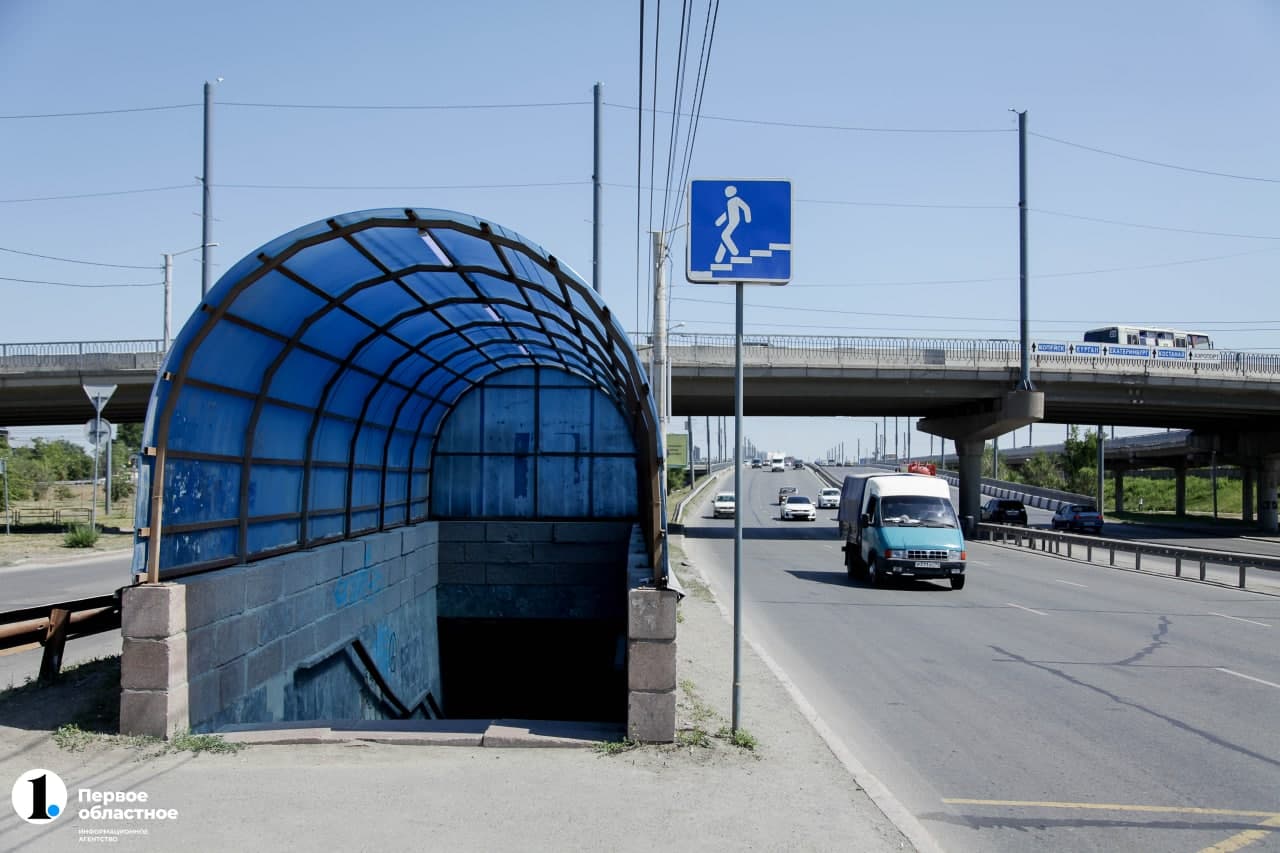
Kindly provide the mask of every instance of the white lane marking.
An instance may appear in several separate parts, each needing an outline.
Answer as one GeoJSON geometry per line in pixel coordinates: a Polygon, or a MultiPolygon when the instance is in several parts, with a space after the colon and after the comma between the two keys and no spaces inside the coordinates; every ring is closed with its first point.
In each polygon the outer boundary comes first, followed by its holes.
{"type": "Polygon", "coordinates": [[[1229,669],[1221,667],[1215,668],[1221,672],[1244,679],[1266,685],[1275,688],[1280,689],[1280,684],[1268,681],[1233,671],[1229,669]]]}
{"type": "Polygon", "coordinates": [[[1239,617],[1235,617],[1210,611],[1210,615],[1211,615],[1236,621],[1239,621],[1263,627],[1271,627],[1271,624],[1259,622],[1252,620],[1239,617]]]}
{"type": "Polygon", "coordinates": [[[1016,608],[1042,616],[1047,616],[1048,614],[1044,612],[1010,602],[1006,604],[1008,606],[1016,608]]]}
{"type": "Polygon", "coordinates": [[[1088,588],[1086,585],[1072,582],[1060,579],[1055,579],[1056,582],[1063,584],[1081,588],[1088,588]]]}

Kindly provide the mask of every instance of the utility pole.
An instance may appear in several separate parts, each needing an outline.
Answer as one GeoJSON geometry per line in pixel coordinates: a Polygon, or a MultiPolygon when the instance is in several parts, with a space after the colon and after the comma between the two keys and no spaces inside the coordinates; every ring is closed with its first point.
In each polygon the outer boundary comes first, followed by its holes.
{"type": "Polygon", "coordinates": [[[592,266],[592,285],[596,293],[601,293],[600,250],[601,246],[602,212],[601,154],[602,148],[601,128],[602,84],[598,81],[594,86],[594,145],[593,168],[593,243],[592,266]]]}
{"type": "Polygon", "coordinates": [[[662,444],[664,450],[661,462],[661,478],[664,490],[668,488],[667,453],[668,412],[667,376],[667,327],[665,265],[665,234],[656,230],[652,235],[652,243],[654,270],[654,310],[653,353],[654,363],[651,379],[656,384],[655,397],[657,401],[662,444]]]}
{"type": "MultiPolygon", "coordinates": [[[[202,231],[202,284],[201,293],[202,299],[207,295],[211,284],[212,260],[212,210],[211,141],[213,118],[213,83],[206,81],[204,86],[203,174],[201,179],[203,190],[202,231]]],[[[222,78],[218,77],[214,82],[221,82],[222,78]]]]}
{"type": "Polygon", "coordinates": [[[1026,157],[1026,128],[1027,114],[1025,110],[1018,113],[1019,159],[1019,219],[1020,277],[1020,334],[1021,360],[1019,386],[1021,390],[1033,390],[1029,369],[1029,316],[1027,238],[1027,180],[1026,157]]]}

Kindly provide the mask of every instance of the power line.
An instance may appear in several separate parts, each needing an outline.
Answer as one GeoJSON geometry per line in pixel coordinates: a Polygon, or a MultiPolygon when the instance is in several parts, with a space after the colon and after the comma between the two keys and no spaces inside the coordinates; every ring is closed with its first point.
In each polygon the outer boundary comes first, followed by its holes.
{"type": "Polygon", "coordinates": [[[194,188],[199,184],[184,184],[167,186],[87,193],[51,196],[20,198],[0,199],[0,204],[7,204],[49,201],[72,200],[160,192],[194,188]]]}
{"type": "Polygon", "coordinates": [[[1091,217],[1044,209],[1030,208],[1033,212],[1042,214],[1086,221],[1152,230],[1201,235],[1273,241],[1280,240],[1280,236],[1259,235],[1210,231],[1129,222],[1095,217],[1091,217]]]}
{"type": "Polygon", "coordinates": [[[86,289],[133,288],[163,287],[164,282],[126,284],[88,284],[48,281],[6,277],[0,276],[0,281],[4,281],[16,283],[86,289]]]}
{"type": "Polygon", "coordinates": [[[264,103],[225,101],[219,101],[219,106],[271,109],[358,111],[433,111],[523,109],[550,108],[590,105],[593,101],[571,101],[485,104],[409,104],[397,105],[264,103]]]}
{"type": "Polygon", "coordinates": [[[1280,179],[1237,174],[1178,165],[1129,155],[1077,143],[1055,137],[1033,132],[1028,132],[1033,136],[1063,145],[1125,160],[1183,172],[1255,182],[1280,183],[1280,179]]]}
{"type": "MultiPolygon", "coordinates": [[[[743,118],[702,114],[702,118],[712,121],[767,126],[869,133],[942,134],[987,134],[1016,132],[1014,128],[912,128],[839,125],[743,118]]],[[[624,110],[636,110],[635,106],[605,102],[606,106],[624,110]]]]}
{"type": "Polygon", "coordinates": [[[44,119],[94,116],[175,110],[201,106],[200,104],[190,103],[192,104],[182,104],[112,109],[89,111],[35,114],[0,115],[0,120],[44,119]]]}
{"type": "Polygon", "coordinates": [[[262,184],[214,184],[218,189],[307,190],[345,191],[352,190],[360,191],[365,190],[456,190],[543,188],[590,185],[590,181],[577,180],[569,181],[520,183],[435,185],[284,185],[262,184]]]}
{"type": "Polygon", "coordinates": [[[124,269],[145,270],[157,269],[158,265],[143,266],[133,265],[124,265],[64,258],[22,251],[4,247],[0,247],[0,251],[30,257],[92,266],[124,269]]]}

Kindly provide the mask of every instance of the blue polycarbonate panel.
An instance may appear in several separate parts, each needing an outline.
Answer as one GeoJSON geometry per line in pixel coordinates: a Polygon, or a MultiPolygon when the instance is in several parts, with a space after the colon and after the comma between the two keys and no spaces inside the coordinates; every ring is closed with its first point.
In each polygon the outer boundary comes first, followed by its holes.
{"type": "MultiPolygon", "coordinates": [[[[486,387],[482,389],[483,403],[483,423],[481,427],[483,434],[483,451],[489,453],[512,453],[531,454],[536,452],[534,441],[535,413],[535,393],[533,388],[486,387]]],[[[448,424],[452,429],[452,418],[448,424]]]]}
{"type": "Polygon", "coordinates": [[[387,426],[391,425],[401,404],[410,393],[400,386],[388,384],[383,385],[375,390],[372,395],[364,417],[366,423],[372,423],[387,426]]]}
{"type": "Polygon", "coordinates": [[[353,473],[351,500],[351,506],[363,506],[380,503],[382,480],[381,471],[357,470],[353,473]]]}
{"type": "Polygon", "coordinates": [[[223,322],[214,326],[193,355],[187,370],[186,377],[256,393],[261,389],[263,375],[272,361],[284,349],[281,342],[254,331],[230,322],[223,322]]]}
{"type": "Polygon", "coordinates": [[[380,335],[368,341],[355,352],[352,358],[352,363],[376,375],[382,375],[390,365],[399,359],[409,356],[410,348],[390,337],[384,335],[380,335]]]}
{"type": "Polygon", "coordinates": [[[178,399],[170,422],[167,446],[170,451],[184,451],[241,457],[245,450],[245,432],[253,404],[252,399],[196,386],[187,386],[178,399]]]}
{"type": "Polygon", "coordinates": [[[384,526],[393,526],[403,524],[407,522],[407,509],[405,503],[391,503],[389,502],[384,509],[383,516],[383,522],[384,526]]]}
{"type": "Polygon", "coordinates": [[[463,396],[453,407],[437,444],[437,452],[477,452],[481,450],[483,436],[482,425],[484,394],[477,391],[463,396]]]}
{"type": "Polygon", "coordinates": [[[341,367],[337,362],[305,350],[295,348],[290,350],[272,378],[268,388],[268,395],[274,398],[313,408],[319,404],[325,385],[341,367]]]}
{"type": "Polygon", "coordinates": [[[346,492],[347,474],[346,469],[325,467],[312,469],[309,487],[308,512],[343,509],[346,505],[346,492]]]}
{"type": "Polygon", "coordinates": [[[313,416],[311,412],[268,404],[264,404],[260,413],[257,428],[253,434],[252,456],[256,458],[303,460],[306,450],[306,439],[312,423],[313,416]]]}
{"type": "Polygon", "coordinates": [[[246,513],[251,517],[273,516],[301,512],[302,467],[254,464],[250,470],[249,505],[246,513]]]}
{"type": "Polygon", "coordinates": [[[386,477],[385,495],[388,504],[406,501],[408,497],[408,490],[409,477],[407,473],[402,471],[389,471],[386,477]]]}
{"type": "Polygon", "coordinates": [[[559,285],[551,273],[524,253],[503,246],[501,250],[518,277],[524,280],[543,287],[558,291],[559,285]]]}
{"type": "Polygon", "coordinates": [[[594,398],[593,449],[599,452],[636,452],[635,440],[625,419],[615,402],[602,393],[597,393],[594,398]]]}
{"type": "Polygon", "coordinates": [[[366,509],[368,510],[356,511],[351,514],[350,529],[350,535],[355,536],[363,532],[369,532],[377,529],[380,513],[379,509],[366,509]]]}
{"type": "Polygon", "coordinates": [[[450,357],[445,364],[456,373],[465,375],[472,372],[477,367],[484,364],[488,361],[482,353],[474,349],[468,349],[459,352],[450,357]]]}
{"type": "Polygon", "coordinates": [[[491,320],[490,324],[468,327],[464,333],[466,338],[479,346],[484,346],[487,342],[498,341],[513,342],[513,333],[509,328],[491,320]]]}
{"type": "MultiPolygon", "coordinates": [[[[405,274],[399,277],[400,281],[414,293],[423,304],[431,305],[446,299],[470,295],[471,291],[464,280],[455,272],[439,271],[422,271],[405,274]]],[[[406,308],[414,304],[412,300],[405,299],[406,308]]]]}
{"type": "Polygon", "coordinates": [[[396,271],[409,267],[427,264],[435,265],[440,262],[423,240],[417,229],[398,227],[383,227],[363,230],[353,238],[390,269],[396,271]]]}
{"type": "Polygon", "coordinates": [[[472,324],[497,322],[484,305],[473,303],[455,303],[437,307],[436,312],[445,322],[448,326],[455,329],[472,324]]]}
{"type": "Polygon", "coordinates": [[[588,457],[540,457],[537,466],[538,510],[540,517],[558,517],[581,518],[589,517],[590,504],[588,497],[590,477],[589,468],[592,460],[588,457]]]}
{"type": "Polygon", "coordinates": [[[343,301],[347,309],[360,315],[376,326],[383,327],[398,321],[401,315],[422,308],[416,301],[407,296],[399,284],[394,281],[386,281],[354,291],[343,301]]]}
{"type": "Polygon", "coordinates": [[[365,321],[339,308],[329,310],[318,317],[303,335],[302,342],[315,349],[332,355],[338,360],[345,360],[348,354],[363,340],[376,331],[365,321]]]}
{"type": "Polygon", "coordinates": [[[376,465],[381,467],[383,463],[383,457],[388,439],[388,432],[385,428],[365,423],[358,432],[355,451],[355,462],[359,465],[376,465]]]}
{"type": "Polygon", "coordinates": [[[278,271],[272,270],[238,293],[228,313],[269,329],[290,338],[305,319],[328,303],[323,297],[297,285],[294,281],[278,271]]]}
{"type": "Polygon", "coordinates": [[[168,457],[166,461],[164,475],[165,510],[164,523],[173,526],[215,520],[237,520],[242,510],[239,498],[241,467],[239,463],[168,457]]]}
{"type": "Polygon", "coordinates": [[[487,380],[485,384],[489,387],[531,387],[536,383],[537,371],[531,368],[517,368],[497,374],[487,380]]]}
{"type": "MultiPolygon", "coordinates": [[[[521,305],[527,305],[527,301],[521,288],[514,283],[479,272],[471,274],[472,280],[482,296],[488,301],[509,300],[521,305]]],[[[500,306],[513,310],[508,306],[500,306]]]]}
{"type": "Polygon", "coordinates": [[[238,527],[233,525],[229,527],[185,532],[165,532],[161,540],[160,564],[163,568],[172,569],[194,564],[205,563],[237,556],[238,527]]]}
{"type": "Polygon", "coordinates": [[[388,378],[394,382],[414,389],[420,394],[424,387],[432,387],[422,383],[424,375],[435,369],[436,365],[418,353],[414,353],[392,368],[388,378]]]}
{"type": "Polygon", "coordinates": [[[355,284],[379,277],[383,272],[344,240],[335,239],[307,247],[286,261],[285,268],[331,296],[338,297],[355,284]]]}
{"type": "Polygon", "coordinates": [[[638,513],[638,486],[635,458],[595,457],[593,461],[592,482],[592,516],[598,518],[620,518],[635,517],[638,513]]]}
{"type": "Polygon", "coordinates": [[[500,518],[534,517],[534,473],[537,460],[532,456],[488,456],[483,459],[483,477],[474,486],[483,492],[482,502],[483,516],[500,518]]]}
{"type": "Polygon", "coordinates": [[[359,416],[369,396],[377,384],[377,379],[363,372],[349,369],[342,373],[332,387],[324,405],[327,412],[354,418],[359,416]]]}
{"type": "Polygon", "coordinates": [[[409,466],[411,462],[412,449],[416,434],[403,429],[396,429],[391,436],[388,457],[389,466],[409,466]]]}
{"type": "Polygon", "coordinates": [[[353,422],[329,416],[321,416],[313,445],[313,460],[318,461],[347,463],[350,459],[351,441],[355,427],[353,422]]]}
{"type": "Polygon", "coordinates": [[[481,490],[483,467],[483,458],[472,456],[445,456],[436,458],[431,482],[433,515],[444,518],[482,518],[481,490]]]}
{"type": "Polygon", "coordinates": [[[250,522],[247,531],[247,549],[250,554],[283,548],[299,544],[299,534],[300,522],[294,519],[265,522],[250,522]]]}
{"type": "MultiPolygon", "coordinates": [[[[420,345],[430,337],[449,331],[451,327],[433,312],[428,310],[405,317],[389,328],[388,332],[416,347],[420,345]]],[[[425,351],[428,356],[435,357],[428,347],[425,351]]]]}
{"type": "Polygon", "coordinates": [[[430,235],[445,252],[450,257],[460,266],[479,266],[503,272],[504,268],[493,247],[489,242],[458,231],[438,228],[429,230],[430,235]]]}
{"type": "Polygon", "coordinates": [[[343,535],[345,531],[345,511],[326,512],[309,515],[307,522],[307,535],[309,540],[324,539],[343,535]]]}
{"type": "Polygon", "coordinates": [[[545,388],[541,391],[539,403],[539,452],[586,453],[592,451],[592,391],[585,388],[545,388]]]}

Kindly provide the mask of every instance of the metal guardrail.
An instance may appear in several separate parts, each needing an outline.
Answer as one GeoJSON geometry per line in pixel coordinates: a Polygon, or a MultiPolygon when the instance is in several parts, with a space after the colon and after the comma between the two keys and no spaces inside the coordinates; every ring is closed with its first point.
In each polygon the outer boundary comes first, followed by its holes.
{"type": "Polygon", "coordinates": [[[1216,575],[1222,576],[1221,568],[1227,569],[1226,577],[1235,576],[1235,585],[1242,589],[1247,589],[1248,570],[1273,573],[1268,580],[1280,581],[1280,557],[1274,557],[1114,539],[1011,525],[980,523],[977,527],[980,538],[1007,546],[1012,542],[1014,547],[1026,547],[1071,559],[1081,559],[1078,553],[1083,552],[1083,561],[1094,563],[1094,552],[1107,557],[1107,566],[1117,566],[1117,554],[1132,556],[1132,570],[1185,578],[1184,564],[1192,564],[1199,581],[1219,583],[1227,582],[1208,579],[1210,569],[1217,569],[1216,575]],[[1173,560],[1169,572],[1158,571],[1149,563],[1145,570],[1142,561],[1144,556],[1173,560]]]}
{"type": "MultiPolygon", "coordinates": [[[[744,338],[744,362],[753,365],[820,365],[835,366],[1014,369],[1020,367],[1021,353],[1019,340],[974,339],[818,336],[753,335],[744,338]]],[[[1103,355],[1080,355],[1047,351],[1032,353],[1031,366],[1037,369],[1179,376],[1200,376],[1280,381],[1280,354],[1213,350],[1211,361],[1198,358],[1140,358],[1103,355]]],[[[734,364],[735,336],[675,333],[668,337],[668,355],[674,364],[684,355],[699,364],[734,364]]],[[[638,351],[652,347],[652,334],[632,334],[632,340],[638,351]]]]}
{"type": "Polygon", "coordinates": [[[65,644],[68,640],[119,629],[121,625],[121,609],[122,589],[111,594],[65,602],[26,608],[0,613],[0,655],[15,653],[42,646],[44,650],[39,673],[39,681],[46,682],[56,679],[60,671],[65,644]]]}

